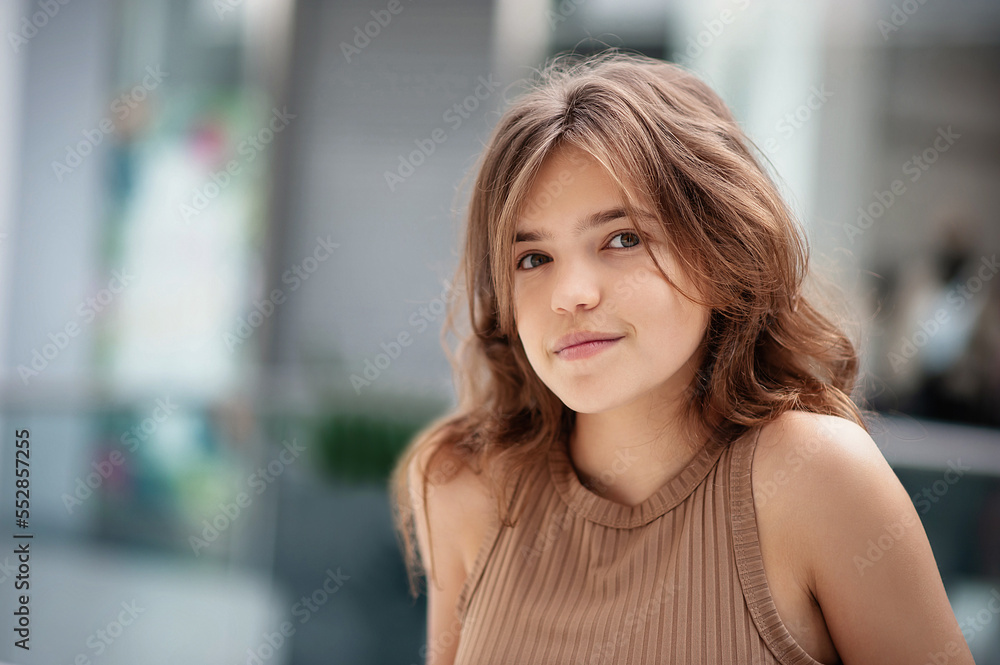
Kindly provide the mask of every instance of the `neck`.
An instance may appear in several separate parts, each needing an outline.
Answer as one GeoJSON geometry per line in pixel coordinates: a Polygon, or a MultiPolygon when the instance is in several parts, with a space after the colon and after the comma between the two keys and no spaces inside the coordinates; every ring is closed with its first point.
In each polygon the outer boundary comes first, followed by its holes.
{"type": "Polygon", "coordinates": [[[580,480],[589,490],[611,501],[631,506],[643,502],[674,477],[693,459],[705,441],[706,430],[700,424],[685,421],[680,408],[680,395],[674,395],[672,399],[658,395],[595,414],[577,413],[569,444],[569,453],[580,480]]]}

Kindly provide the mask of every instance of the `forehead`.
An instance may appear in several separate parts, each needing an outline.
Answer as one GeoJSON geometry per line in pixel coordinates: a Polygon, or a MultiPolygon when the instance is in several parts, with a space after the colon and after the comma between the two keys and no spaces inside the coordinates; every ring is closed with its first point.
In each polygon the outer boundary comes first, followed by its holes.
{"type": "Polygon", "coordinates": [[[620,189],[611,173],[596,158],[576,147],[567,146],[557,148],[546,157],[526,188],[518,219],[518,227],[523,222],[529,223],[543,217],[560,216],[568,210],[603,203],[622,200],[620,189]]]}
{"type": "Polygon", "coordinates": [[[652,232],[656,218],[654,214],[655,207],[649,196],[636,184],[623,177],[622,184],[598,158],[576,146],[557,147],[545,158],[525,193],[515,225],[517,231],[537,229],[546,222],[575,221],[582,215],[592,215],[614,209],[625,209],[630,202],[637,212],[646,212],[645,219],[637,219],[633,222],[652,232]]]}
{"type": "Polygon", "coordinates": [[[554,148],[544,159],[528,188],[527,198],[536,197],[547,192],[551,193],[559,188],[554,182],[567,187],[582,178],[590,180],[600,179],[614,182],[613,176],[596,157],[578,147],[570,145],[554,148]]]}

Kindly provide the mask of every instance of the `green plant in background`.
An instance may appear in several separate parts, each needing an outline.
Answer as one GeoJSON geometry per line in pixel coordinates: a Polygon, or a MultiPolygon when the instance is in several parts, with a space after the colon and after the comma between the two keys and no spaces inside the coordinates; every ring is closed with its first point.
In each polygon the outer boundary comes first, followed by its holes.
{"type": "Polygon", "coordinates": [[[382,483],[386,480],[397,458],[419,430],[445,410],[441,408],[413,409],[412,405],[408,410],[387,409],[382,413],[335,413],[319,418],[315,423],[312,435],[314,459],[318,470],[329,478],[353,483],[370,482],[382,483]]]}

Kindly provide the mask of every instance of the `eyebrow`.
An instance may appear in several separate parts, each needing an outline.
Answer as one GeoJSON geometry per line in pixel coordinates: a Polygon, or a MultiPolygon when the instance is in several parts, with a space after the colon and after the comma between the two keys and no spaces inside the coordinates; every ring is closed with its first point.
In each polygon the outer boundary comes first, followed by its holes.
{"type": "MultiPolygon", "coordinates": [[[[583,218],[573,229],[573,236],[577,237],[587,231],[597,228],[617,219],[628,217],[624,208],[613,208],[594,213],[583,218]]],[[[546,231],[538,231],[529,230],[516,232],[514,243],[526,242],[549,241],[553,239],[553,235],[546,231]]],[[[650,215],[643,213],[644,217],[650,215]]]]}

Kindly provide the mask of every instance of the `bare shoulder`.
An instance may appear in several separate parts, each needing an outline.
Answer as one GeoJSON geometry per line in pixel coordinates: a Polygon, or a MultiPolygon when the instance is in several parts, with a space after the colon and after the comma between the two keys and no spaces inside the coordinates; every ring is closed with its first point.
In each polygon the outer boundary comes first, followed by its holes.
{"type": "Polygon", "coordinates": [[[812,461],[808,466],[813,470],[818,466],[859,463],[865,466],[888,468],[888,464],[872,438],[861,426],[845,418],[796,410],[792,410],[784,413],[762,428],[755,453],[755,463],[769,466],[781,463],[798,456],[803,458],[801,462],[791,465],[797,469],[803,467],[807,459],[812,461]]]}
{"type": "Polygon", "coordinates": [[[430,665],[451,665],[456,655],[462,624],[457,615],[457,602],[488,526],[491,512],[495,509],[491,493],[483,475],[475,471],[457,455],[440,445],[431,445],[414,456],[407,471],[409,489],[414,510],[416,536],[420,557],[428,574],[427,601],[427,647],[426,662],[430,665]]]}
{"type": "MultiPolygon", "coordinates": [[[[439,542],[442,547],[456,548],[465,573],[470,568],[485,530],[496,511],[496,500],[485,474],[474,470],[461,456],[442,446],[431,446],[415,457],[409,469],[409,483],[418,517],[430,525],[436,553],[439,542]]],[[[422,528],[418,523],[418,534],[422,528]]]]}
{"type": "Polygon", "coordinates": [[[772,510],[786,508],[799,512],[815,503],[817,508],[831,505],[847,498],[847,492],[874,484],[899,485],[897,478],[873,439],[860,425],[841,417],[794,410],[784,413],[761,429],[754,455],[753,474],[756,503],[772,503],[772,510]],[[834,491],[836,496],[830,497],[828,491],[834,491]]]}
{"type": "Polygon", "coordinates": [[[876,489],[881,496],[883,510],[888,512],[905,510],[908,498],[896,476],[872,438],[860,425],[841,417],[794,410],[784,413],[761,429],[754,455],[752,473],[755,505],[759,518],[786,531],[789,545],[794,539],[795,545],[788,548],[788,562],[811,593],[816,593],[816,562],[810,547],[821,548],[831,520],[850,520],[857,503],[873,500],[871,492],[876,489]]]}
{"type": "Polygon", "coordinates": [[[753,461],[754,502],[764,525],[771,529],[773,543],[815,603],[833,646],[843,663],[925,662],[927,654],[946,653],[949,663],[972,663],[971,656],[950,606],[927,536],[911,499],[870,435],[858,424],[836,416],[789,411],[761,429],[753,461]]]}

